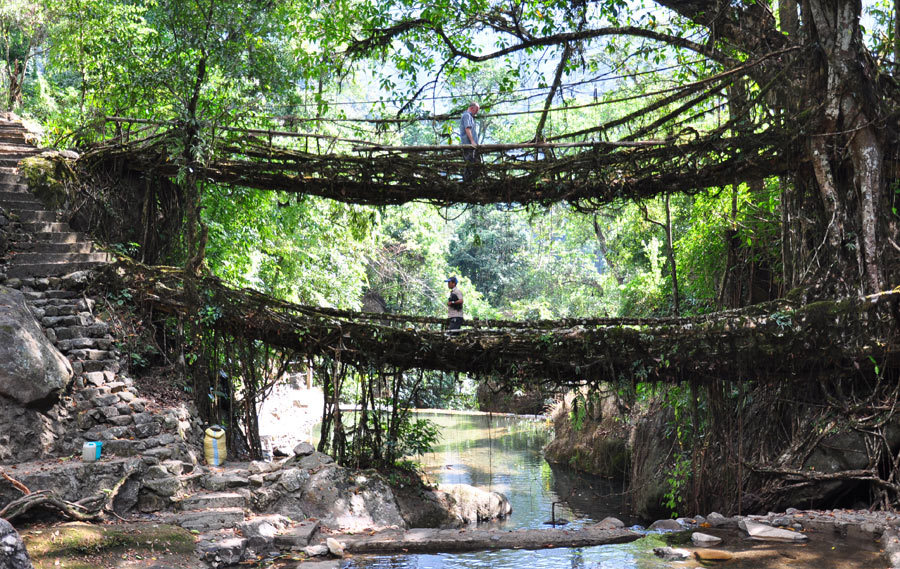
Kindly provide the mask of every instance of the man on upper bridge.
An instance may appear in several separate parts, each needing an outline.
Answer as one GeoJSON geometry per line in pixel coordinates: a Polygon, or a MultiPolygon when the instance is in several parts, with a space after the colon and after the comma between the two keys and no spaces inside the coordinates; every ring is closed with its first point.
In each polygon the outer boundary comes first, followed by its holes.
{"type": "Polygon", "coordinates": [[[477,128],[474,117],[480,109],[479,105],[474,102],[470,102],[467,110],[463,112],[459,125],[460,143],[463,147],[463,158],[467,162],[463,177],[463,181],[468,182],[474,179],[478,173],[478,165],[480,162],[480,157],[476,147],[479,145],[477,128]]]}
{"type": "Polygon", "coordinates": [[[457,285],[458,281],[454,275],[445,280],[451,292],[447,303],[448,309],[448,331],[452,334],[458,334],[460,330],[463,320],[463,296],[457,285]]]}

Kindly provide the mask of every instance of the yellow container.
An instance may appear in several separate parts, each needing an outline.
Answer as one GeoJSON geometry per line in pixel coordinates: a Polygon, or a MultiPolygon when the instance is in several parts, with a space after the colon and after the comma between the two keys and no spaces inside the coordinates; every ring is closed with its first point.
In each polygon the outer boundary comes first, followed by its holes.
{"type": "Polygon", "coordinates": [[[220,426],[214,425],[205,430],[204,451],[205,459],[208,465],[213,466],[219,466],[225,462],[227,456],[225,430],[220,426]]]}

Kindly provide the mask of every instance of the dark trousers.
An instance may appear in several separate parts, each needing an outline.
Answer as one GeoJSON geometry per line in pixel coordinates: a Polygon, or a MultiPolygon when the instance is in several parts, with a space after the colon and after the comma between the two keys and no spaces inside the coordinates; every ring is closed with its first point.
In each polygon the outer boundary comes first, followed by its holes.
{"type": "Polygon", "coordinates": [[[463,148],[463,157],[466,162],[465,170],[463,176],[463,181],[466,182],[473,180],[478,177],[480,171],[481,157],[475,148],[463,148]]]}
{"type": "Polygon", "coordinates": [[[450,317],[448,323],[447,329],[449,333],[456,334],[460,332],[461,326],[463,321],[463,317],[450,317]]]}

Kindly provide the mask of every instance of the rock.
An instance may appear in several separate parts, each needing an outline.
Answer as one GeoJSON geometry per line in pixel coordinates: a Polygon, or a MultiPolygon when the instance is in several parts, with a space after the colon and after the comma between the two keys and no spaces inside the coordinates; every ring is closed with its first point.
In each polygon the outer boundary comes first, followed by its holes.
{"type": "Polygon", "coordinates": [[[716,545],[722,542],[721,538],[707,534],[699,532],[694,532],[691,536],[692,543],[696,546],[709,546],[716,545]]]}
{"type": "Polygon", "coordinates": [[[56,401],[62,391],[72,379],[73,373],[71,364],[46,337],[25,302],[24,294],[16,290],[0,286],[0,394],[24,405],[48,406],[56,401]]]}
{"type": "Polygon", "coordinates": [[[311,546],[306,546],[303,550],[306,555],[310,557],[314,557],[323,556],[329,553],[329,548],[325,545],[315,545],[311,546]]]}
{"type": "Polygon", "coordinates": [[[625,527],[624,522],[614,517],[607,517],[602,520],[593,526],[598,529],[608,530],[611,529],[620,529],[625,527]]]}
{"type": "Polygon", "coordinates": [[[238,525],[241,532],[248,540],[248,546],[256,548],[265,547],[272,544],[278,531],[288,526],[290,522],[286,517],[277,515],[271,515],[261,516],[244,522],[238,525]]]}
{"type": "Polygon", "coordinates": [[[338,557],[344,557],[344,545],[333,538],[326,538],[326,545],[329,551],[333,556],[338,557]]]}
{"type": "Polygon", "coordinates": [[[798,532],[784,529],[776,528],[750,520],[741,520],[739,527],[750,535],[752,539],[767,541],[796,542],[804,542],[808,540],[808,536],[798,532]]]}
{"type": "Polygon", "coordinates": [[[735,556],[728,551],[708,549],[699,549],[694,551],[694,555],[698,560],[705,561],[726,561],[731,559],[735,556]]]}
{"type": "Polygon", "coordinates": [[[403,518],[408,528],[453,528],[468,525],[468,521],[464,522],[457,517],[454,512],[457,500],[445,492],[420,485],[412,484],[406,484],[399,487],[394,487],[393,492],[400,511],[403,518]]]}
{"type": "MultiPolygon", "coordinates": [[[[104,491],[112,487],[129,472],[133,472],[132,479],[140,479],[144,466],[139,459],[105,459],[101,461],[85,463],[80,460],[72,460],[60,463],[49,461],[22,465],[10,474],[30,489],[53,490],[61,499],[73,502],[104,491]]],[[[21,497],[21,493],[9,484],[0,484],[0,504],[6,504],[21,497]]]]}
{"type": "Polygon", "coordinates": [[[318,521],[304,521],[284,532],[274,538],[274,544],[281,549],[299,549],[308,546],[313,536],[318,530],[320,525],[318,521]]]}
{"type": "Polygon", "coordinates": [[[720,527],[733,524],[734,522],[733,518],[728,518],[716,512],[711,512],[706,518],[706,522],[712,527],[720,527]]]}
{"type": "Polygon", "coordinates": [[[394,526],[401,527],[405,526],[392,492],[387,483],[381,475],[373,471],[358,472],[335,465],[329,465],[311,474],[301,491],[291,495],[282,496],[276,503],[271,511],[284,514],[296,519],[303,519],[289,512],[299,506],[306,515],[321,520],[323,524],[333,529],[341,529],[347,531],[360,531],[367,528],[380,529],[394,526]]]}
{"type": "Polygon", "coordinates": [[[0,566],[4,569],[34,569],[24,544],[16,530],[9,522],[0,517],[0,566]]]}
{"type": "Polygon", "coordinates": [[[648,530],[655,531],[679,531],[684,529],[682,525],[675,520],[669,519],[662,519],[654,522],[649,526],[648,530]]]}
{"type": "Polygon", "coordinates": [[[236,565],[244,560],[244,555],[247,544],[245,539],[234,537],[215,542],[203,542],[197,547],[202,553],[202,557],[207,563],[216,568],[236,565]]]}
{"type": "Polygon", "coordinates": [[[181,489],[181,481],[176,477],[168,476],[168,477],[151,480],[145,480],[144,484],[147,489],[162,497],[174,497],[181,489]]]}
{"type": "Polygon", "coordinates": [[[295,468],[289,468],[291,469],[284,470],[279,479],[279,484],[283,487],[286,492],[290,493],[295,492],[300,489],[309,478],[309,474],[302,470],[295,468]]]}
{"type": "Polygon", "coordinates": [[[776,527],[783,526],[793,526],[793,518],[786,516],[778,516],[780,517],[775,517],[771,520],[771,524],[776,527]]]}
{"type": "Polygon", "coordinates": [[[312,445],[307,442],[302,442],[295,446],[293,450],[293,454],[297,456],[302,457],[310,455],[314,453],[315,449],[312,445]]]}
{"type": "Polygon", "coordinates": [[[52,414],[42,413],[35,409],[24,408],[17,402],[0,395],[0,464],[7,464],[35,460],[53,453],[57,440],[54,428],[55,424],[52,414]]]}
{"type": "Polygon", "coordinates": [[[467,524],[504,518],[510,514],[512,509],[508,500],[503,494],[482,490],[466,484],[442,484],[438,486],[438,490],[445,492],[454,498],[456,503],[451,511],[461,523],[467,524]]]}
{"type": "Polygon", "coordinates": [[[691,555],[690,551],[683,549],[679,549],[668,547],[658,547],[653,549],[653,551],[656,556],[668,561],[676,561],[688,559],[691,555]]]}
{"type": "Polygon", "coordinates": [[[333,458],[325,454],[317,452],[314,452],[313,454],[301,457],[294,457],[296,461],[296,466],[305,470],[316,470],[328,465],[333,464],[334,462],[333,458]]]}

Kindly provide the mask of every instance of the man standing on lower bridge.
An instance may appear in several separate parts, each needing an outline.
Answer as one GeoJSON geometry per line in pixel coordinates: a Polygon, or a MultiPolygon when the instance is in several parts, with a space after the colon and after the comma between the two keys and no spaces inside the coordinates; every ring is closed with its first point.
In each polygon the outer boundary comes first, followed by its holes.
{"type": "Polygon", "coordinates": [[[457,285],[458,281],[454,275],[446,279],[450,293],[447,304],[448,308],[448,331],[452,334],[458,334],[460,330],[463,320],[463,297],[461,292],[457,285]]]}

